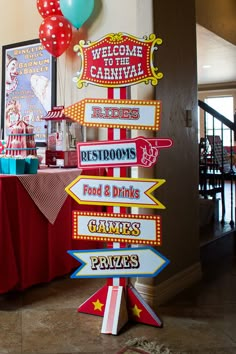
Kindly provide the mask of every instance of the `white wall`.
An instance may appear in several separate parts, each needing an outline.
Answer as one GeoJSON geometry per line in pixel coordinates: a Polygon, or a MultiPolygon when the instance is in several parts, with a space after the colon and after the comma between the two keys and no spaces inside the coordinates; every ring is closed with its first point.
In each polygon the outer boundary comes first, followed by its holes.
{"type": "MultiPolygon", "coordinates": [[[[78,40],[88,40],[95,41],[109,33],[125,32],[142,37],[153,32],[152,23],[152,0],[128,0],[113,1],[105,0],[96,0],[94,12],[91,17],[83,27],[79,30],[73,29],[73,38],[70,46],[66,52],[57,60],[58,73],[57,78],[57,104],[67,106],[80,100],[85,97],[106,97],[106,89],[90,85],[86,88],[78,89],[72,81],[73,77],[80,66],[79,60],[73,50],[74,45],[80,42],[78,40]]],[[[1,15],[0,28],[0,44],[5,45],[32,39],[38,38],[38,33],[42,18],[37,10],[36,1],[22,0],[23,1],[14,0],[0,1],[0,11],[1,15]]],[[[143,88],[134,87],[132,96],[142,96],[143,88]]],[[[146,92],[145,96],[149,96],[148,92],[153,92],[151,86],[144,85],[146,92]]],[[[0,52],[0,62],[2,56],[0,52]]]]}
{"type": "Polygon", "coordinates": [[[235,19],[236,9],[236,0],[196,0],[196,11],[197,23],[218,35],[231,43],[236,45],[236,23],[235,19]]]}

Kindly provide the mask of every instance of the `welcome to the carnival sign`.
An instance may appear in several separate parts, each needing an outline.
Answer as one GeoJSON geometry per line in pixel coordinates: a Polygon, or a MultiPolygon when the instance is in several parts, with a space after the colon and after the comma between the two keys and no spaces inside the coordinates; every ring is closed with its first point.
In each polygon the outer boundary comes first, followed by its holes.
{"type": "Polygon", "coordinates": [[[151,34],[149,38],[145,37],[141,39],[125,33],[112,34],[107,35],[98,41],[93,42],[81,40],[73,49],[81,56],[81,68],[74,80],[77,84],[77,87],[80,88],[89,83],[100,86],[109,87],[119,87],[128,86],[142,82],[149,83],[150,81],[152,85],[157,85],[158,81],[163,75],[153,64],[153,60],[154,52],[162,42],[161,38],[156,38],[155,34],[151,34]]]}

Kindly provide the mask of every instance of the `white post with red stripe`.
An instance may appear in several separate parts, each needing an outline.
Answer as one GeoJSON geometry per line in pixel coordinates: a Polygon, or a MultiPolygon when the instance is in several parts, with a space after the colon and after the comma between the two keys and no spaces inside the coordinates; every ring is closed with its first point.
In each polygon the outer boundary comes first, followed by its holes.
{"type": "MultiPolygon", "coordinates": [[[[126,291],[127,280],[123,278],[112,278],[107,280],[108,292],[106,304],[104,314],[102,326],[101,333],[108,334],[118,334],[119,330],[126,324],[128,320],[128,316],[125,289],[126,291]]],[[[126,87],[122,88],[108,88],[108,99],[126,99],[127,93],[127,88],[126,87]]],[[[108,128],[108,140],[118,140],[126,138],[126,129],[118,129],[108,128]]],[[[113,177],[126,177],[126,168],[108,168],[108,176],[113,177]]],[[[108,212],[115,213],[125,213],[127,208],[115,206],[113,207],[108,207],[108,212]]],[[[117,243],[113,243],[107,246],[109,247],[116,248],[121,248],[126,246],[125,244],[117,243]]]]}
{"type": "Polygon", "coordinates": [[[101,333],[106,334],[110,334],[117,335],[120,330],[128,321],[128,316],[126,300],[125,295],[125,288],[122,286],[113,286],[108,286],[108,291],[107,295],[106,304],[103,320],[102,326],[101,333]]]}

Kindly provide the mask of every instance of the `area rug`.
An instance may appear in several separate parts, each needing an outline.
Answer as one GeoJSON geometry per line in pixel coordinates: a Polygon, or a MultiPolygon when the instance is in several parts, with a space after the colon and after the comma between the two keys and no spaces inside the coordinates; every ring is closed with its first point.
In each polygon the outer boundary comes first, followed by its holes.
{"type": "Polygon", "coordinates": [[[124,348],[117,352],[117,354],[135,354],[139,353],[144,354],[171,354],[171,350],[169,348],[162,344],[160,344],[155,341],[151,341],[145,338],[146,337],[143,337],[139,338],[135,338],[127,342],[124,348]]]}

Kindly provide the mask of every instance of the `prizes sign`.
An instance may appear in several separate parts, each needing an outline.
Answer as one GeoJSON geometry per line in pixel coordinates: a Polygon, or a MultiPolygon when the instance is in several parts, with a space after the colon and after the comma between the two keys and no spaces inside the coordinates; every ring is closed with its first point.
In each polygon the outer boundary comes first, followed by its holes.
{"type": "Polygon", "coordinates": [[[138,83],[145,82],[147,85],[150,81],[153,85],[157,85],[158,81],[164,75],[153,66],[153,53],[163,41],[159,38],[156,38],[155,34],[151,34],[149,38],[145,37],[141,39],[125,33],[113,33],[105,36],[100,40],[93,42],[88,42],[81,40],[74,48],[75,52],[78,52],[78,56],[81,56],[82,67],[74,81],[77,83],[77,87],[80,88],[89,83],[99,86],[110,87],[119,87],[129,86],[138,83]]]}
{"type": "Polygon", "coordinates": [[[68,251],[68,253],[81,263],[80,267],[72,274],[71,278],[100,278],[133,277],[154,277],[169,264],[169,260],[167,259],[152,247],[141,247],[136,249],[128,248],[119,249],[91,250],[82,250],[68,251]],[[146,262],[148,258],[149,262],[146,262]]]}

